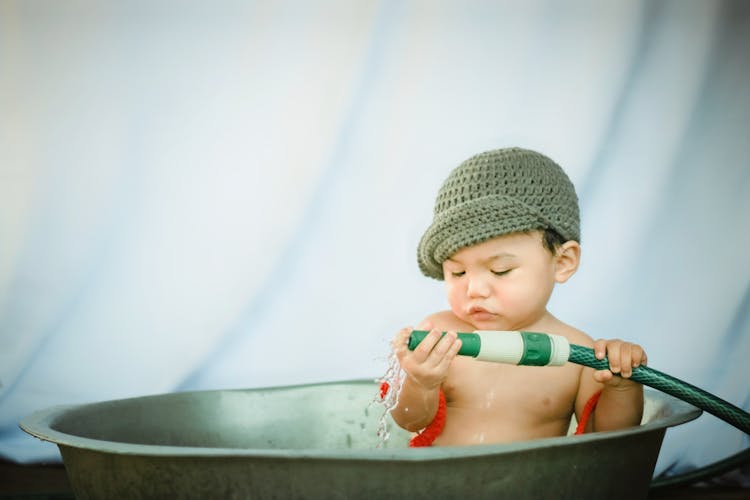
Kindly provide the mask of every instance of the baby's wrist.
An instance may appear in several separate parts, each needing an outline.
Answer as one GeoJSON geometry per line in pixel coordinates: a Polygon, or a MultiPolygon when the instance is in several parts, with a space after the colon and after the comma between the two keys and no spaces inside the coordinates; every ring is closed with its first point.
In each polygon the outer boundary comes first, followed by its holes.
{"type": "Polygon", "coordinates": [[[405,384],[410,382],[420,390],[427,393],[432,392],[437,392],[441,385],[441,381],[430,381],[420,380],[413,376],[407,373],[405,380],[405,384]]]}

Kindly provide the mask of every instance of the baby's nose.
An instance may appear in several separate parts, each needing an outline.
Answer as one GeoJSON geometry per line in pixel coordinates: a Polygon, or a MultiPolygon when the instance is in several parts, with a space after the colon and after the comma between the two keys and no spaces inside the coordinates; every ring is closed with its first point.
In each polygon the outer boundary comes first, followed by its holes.
{"type": "Polygon", "coordinates": [[[489,292],[489,286],[487,282],[483,279],[479,277],[469,278],[467,293],[470,297],[484,297],[488,296],[489,292]]]}

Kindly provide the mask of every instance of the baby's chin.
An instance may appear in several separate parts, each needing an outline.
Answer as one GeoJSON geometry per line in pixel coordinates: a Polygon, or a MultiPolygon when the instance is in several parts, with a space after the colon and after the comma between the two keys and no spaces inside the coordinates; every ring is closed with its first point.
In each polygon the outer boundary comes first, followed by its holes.
{"type": "Polygon", "coordinates": [[[483,315],[465,315],[459,319],[471,327],[471,331],[479,330],[500,331],[504,331],[509,329],[507,325],[503,321],[498,319],[496,315],[488,316],[490,315],[481,314],[483,315]]]}
{"type": "Polygon", "coordinates": [[[515,323],[508,321],[504,318],[496,316],[490,318],[471,316],[459,319],[471,326],[472,331],[517,331],[530,330],[530,327],[525,327],[520,323],[515,323]]]}

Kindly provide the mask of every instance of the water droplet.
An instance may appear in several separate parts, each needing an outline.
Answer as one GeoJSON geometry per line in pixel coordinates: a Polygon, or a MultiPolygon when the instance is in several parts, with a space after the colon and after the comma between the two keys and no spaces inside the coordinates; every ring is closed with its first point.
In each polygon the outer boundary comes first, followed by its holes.
{"type": "Polygon", "coordinates": [[[375,381],[379,383],[379,390],[370,404],[382,404],[384,408],[383,412],[378,421],[377,435],[379,441],[375,448],[382,448],[390,436],[387,418],[390,412],[398,403],[398,397],[400,392],[404,374],[401,368],[396,355],[392,350],[388,358],[388,367],[385,374],[380,378],[375,381]]]}

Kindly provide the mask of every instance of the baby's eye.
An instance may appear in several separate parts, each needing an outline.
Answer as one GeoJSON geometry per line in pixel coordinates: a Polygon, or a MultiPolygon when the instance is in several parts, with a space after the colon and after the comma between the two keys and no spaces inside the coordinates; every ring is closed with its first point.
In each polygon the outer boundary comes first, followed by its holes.
{"type": "Polygon", "coordinates": [[[508,270],[498,271],[494,271],[493,269],[492,273],[497,276],[503,276],[508,274],[512,269],[506,269],[508,270]]]}
{"type": "Polygon", "coordinates": [[[451,275],[454,277],[460,277],[464,275],[465,273],[465,271],[459,271],[455,272],[451,272],[451,275]]]}

